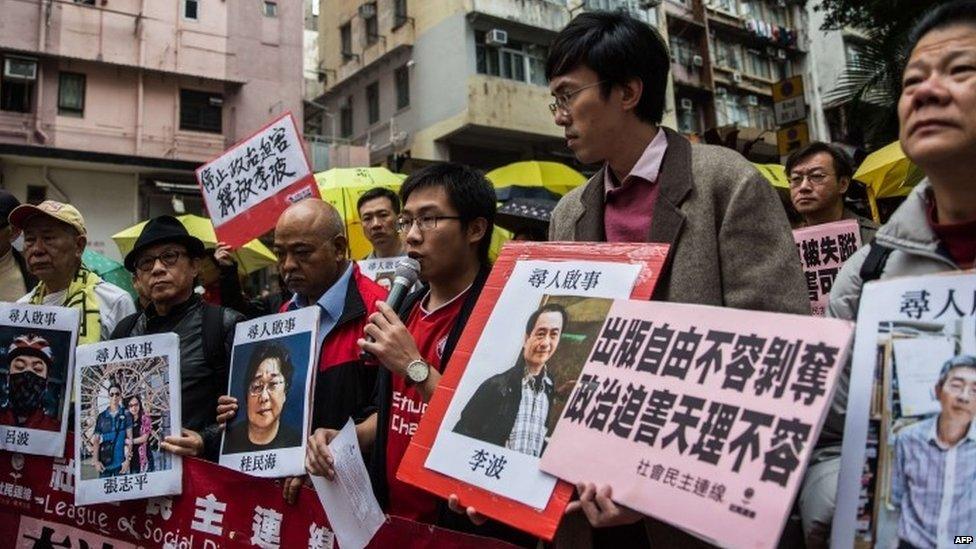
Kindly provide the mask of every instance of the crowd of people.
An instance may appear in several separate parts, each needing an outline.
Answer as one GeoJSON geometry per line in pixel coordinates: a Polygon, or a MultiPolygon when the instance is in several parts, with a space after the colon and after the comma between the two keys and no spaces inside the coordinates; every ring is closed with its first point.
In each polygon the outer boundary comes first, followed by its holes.
{"type": "MultiPolygon", "coordinates": [[[[442,162],[409,175],[398,194],[379,188],[364,194],[358,205],[364,235],[374,246],[369,258],[410,256],[419,262],[422,284],[396,311],[384,302],[388,292],[360,272],[349,251],[344,221],[337,210],[322,200],[307,199],[291,205],[276,222],[273,249],[285,294],[247,300],[236,281],[236,267],[225,245],[211,253],[172,216],[150,219],[123,262],[133,276],[137,300],[87,269],[80,259],[88,240],[84,219],[76,207],[52,201],[22,206],[8,193],[0,193],[0,263],[0,299],[81,309],[80,343],[173,331],[179,337],[183,432],[159,441],[161,451],[216,460],[224,427],[240,410],[236,399],[226,394],[234,326],[243,319],[306,307],[320,309],[311,430],[305,464],[308,474],[335,478],[329,444],[349,417],[353,418],[376,496],[387,513],[532,546],[538,541],[487,518],[452,495],[447,502],[396,479],[397,468],[450,359],[491,268],[488,254],[496,208],[496,193],[482,173],[462,165],[442,162]],[[209,304],[194,291],[208,254],[222,269],[222,305],[209,304]],[[23,254],[10,248],[11,229],[23,233],[23,254]]],[[[577,16],[552,42],[546,66],[554,118],[579,162],[601,166],[594,176],[562,198],[552,214],[548,238],[554,241],[667,243],[671,249],[651,299],[793,314],[810,314],[810,304],[790,225],[777,194],[749,162],[731,149],[695,143],[661,125],[670,59],[666,45],[655,29],[622,13],[592,12],[577,16]]],[[[976,1],[948,2],[923,17],[910,37],[898,109],[901,148],[927,176],[882,227],[844,207],[844,194],[852,182],[852,161],[832,145],[816,142],[792,154],[786,162],[791,201],[804,226],[856,218],[864,245],[843,267],[831,292],[828,315],[856,321],[861,290],[867,280],[971,269],[976,258],[976,1]]],[[[693,546],[705,544],[682,531],[614,503],[611,488],[581,482],[555,542],[557,546],[693,546]]],[[[845,371],[796,502],[807,547],[827,546],[835,502],[849,370],[845,371]]],[[[127,398],[116,383],[107,388],[112,405],[98,416],[96,466],[101,475],[153,467],[145,451],[146,412],[138,397],[127,398]]],[[[512,370],[488,380],[477,392],[484,399],[499,399],[500,390],[540,399],[551,388],[542,366],[555,349],[565,313],[553,308],[529,323],[523,357],[512,370]],[[534,342],[538,319],[553,325],[534,342]]],[[[518,398],[501,422],[466,411],[455,429],[535,456],[542,452],[544,439],[516,419],[518,398]]],[[[247,415],[255,398],[278,404],[287,359],[269,352],[256,357],[246,377],[247,415]]],[[[17,340],[11,343],[6,387],[23,386],[26,379],[46,379],[44,343],[17,340]]],[[[257,423],[228,437],[241,448],[260,447],[287,433],[271,432],[257,423]]],[[[17,426],[42,421],[37,402],[12,401],[4,411],[17,426]]],[[[293,503],[306,477],[283,479],[283,498],[293,503]]],[[[927,546],[934,538],[917,535],[901,538],[902,547],[927,546]]],[[[921,531],[934,531],[933,517],[914,514],[921,531]]],[[[976,395],[962,390],[950,398],[973,401],[976,395]]],[[[959,366],[976,370],[976,361],[959,366]]]]}

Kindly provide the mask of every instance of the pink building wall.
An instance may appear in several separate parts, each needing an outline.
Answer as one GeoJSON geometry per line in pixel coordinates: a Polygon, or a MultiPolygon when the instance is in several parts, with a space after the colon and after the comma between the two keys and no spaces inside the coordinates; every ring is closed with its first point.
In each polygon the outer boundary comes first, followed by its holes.
{"type": "Polygon", "coordinates": [[[303,6],[300,2],[278,1],[278,17],[264,17],[261,3],[238,0],[200,1],[198,20],[183,20],[180,0],[99,0],[97,6],[15,0],[0,0],[0,53],[22,55],[38,59],[39,73],[35,84],[33,113],[0,112],[0,142],[190,161],[206,161],[231,144],[246,137],[277,115],[291,110],[299,121],[302,117],[302,60],[303,6]],[[179,90],[183,88],[224,94],[222,134],[179,130],[179,90]],[[86,74],[86,98],[83,118],[57,115],[58,71],[80,72],[86,74]]]}

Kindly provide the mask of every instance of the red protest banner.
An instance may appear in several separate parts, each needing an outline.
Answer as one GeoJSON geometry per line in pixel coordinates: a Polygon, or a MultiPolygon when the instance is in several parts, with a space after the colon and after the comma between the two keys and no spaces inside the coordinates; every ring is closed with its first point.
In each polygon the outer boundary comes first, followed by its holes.
{"type": "MultiPolygon", "coordinates": [[[[668,246],[656,244],[537,243],[509,242],[499,255],[466,327],[396,474],[397,478],[445,498],[456,493],[462,505],[475,507],[480,513],[547,540],[552,540],[574,487],[538,471],[538,452],[507,449],[506,442],[462,429],[458,410],[479,399],[464,399],[490,374],[484,371],[485,360],[475,354],[481,340],[511,355],[492,362],[495,369],[518,364],[517,352],[501,339],[516,337],[515,345],[522,346],[521,324],[539,304],[564,300],[567,309],[573,309],[571,303],[597,290],[640,299],[649,299],[667,256],[668,246]],[[626,283],[620,271],[631,272],[626,283]],[[511,474],[501,475],[506,463],[511,474]],[[493,315],[500,318],[489,323],[493,315]],[[453,461],[456,467],[444,464],[453,461]]],[[[573,384],[578,376],[554,372],[563,368],[554,364],[548,367],[557,387],[573,384]]],[[[480,424],[498,422],[497,409],[476,411],[480,424]]],[[[564,327],[580,324],[580,315],[571,311],[564,327]]],[[[547,405],[550,412],[558,409],[558,395],[547,405]]],[[[562,340],[580,336],[563,332],[562,340]]],[[[571,344],[564,342],[562,352],[571,344]]]]}
{"type": "Polygon", "coordinates": [[[286,113],[196,170],[196,176],[218,239],[234,247],[239,247],[273,228],[281,212],[292,203],[305,198],[320,197],[294,118],[290,113],[286,113]]]}
{"type": "MultiPolygon", "coordinates": [[[[74,502],[74,458],[69,444],[64,459],[0,452],[0,536],[18,547],[84,547],[103,547],[106,542],[115,547],[160,546],[222,548],[247,547],[290,547],[330,548],[339,546],[314,491],[307,488],[301,490],[296,505],[288,505],[283,501],[280,484],[272,480],[253,477],[196,459],[184,459],[182,495],[75,507],[74,502]]],[[[403,549],[480,547],[504,549],[512,546],[498,541],[437,528],[398,517],[390,517],[371,542],[370,547],[388,547],[394,544],[403,549]]]]}

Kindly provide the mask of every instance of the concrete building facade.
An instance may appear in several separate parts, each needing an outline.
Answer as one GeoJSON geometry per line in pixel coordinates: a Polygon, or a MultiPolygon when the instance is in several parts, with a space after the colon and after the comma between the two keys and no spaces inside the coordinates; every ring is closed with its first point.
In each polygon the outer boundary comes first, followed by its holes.
{"type": "Polygon", "coordinates": [[[320,100],[332,117],[322,125],[322,132],[369,148],[371,164],[385,163],[399,169],[406,159],[431,161],[452,160],[488,169],[519,160],[548,159],[570,162],[574,160],[547,107],[551,100],[543,73],[549,42],[576,12],[589,8],[637,7],[638,2],[617,1],[575,2],[569,8],[565,2],[545,0],[322,0],[320,22],[320,62],[326,77],[325,93],[320,100]]]}
{"type": "Polygon", "coordinates": [[[37,202],[46,198],[72,202],[87,216],[92,248],[115,258],[119,254],[108,236],[146,217],[166,213],[204,213],[192,170],[258,129],[275,116],[291,111],[302,124],[302,61],[303,11],[299,3],[275,1],[236,3],[200,1],[95,0],[0,0],[0,55],[3,65],[0,93],[0,183],[24,201],[37,202]]]}

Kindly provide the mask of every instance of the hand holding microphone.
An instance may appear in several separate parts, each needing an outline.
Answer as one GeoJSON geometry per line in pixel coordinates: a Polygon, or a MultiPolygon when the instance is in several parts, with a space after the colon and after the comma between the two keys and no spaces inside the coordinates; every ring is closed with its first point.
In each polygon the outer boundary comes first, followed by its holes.
{"type": "MultiPolygon", "coordinates": [[[[420,265],[417,260],[408,257],[402,259],[397,265],[394,273],[394,277],[390,291],[385,302],[394,312],[398,310],[414,285],[417,281],[419,277],[420,265]]],[[[360,359],[365,360],[375,360],[376,358],[373,354],[363,350],[360,354],[360,359]]],[[[372,343],[376,340],[371,336],[366,334],[365,339],[366,343],[372,343]]]]}

